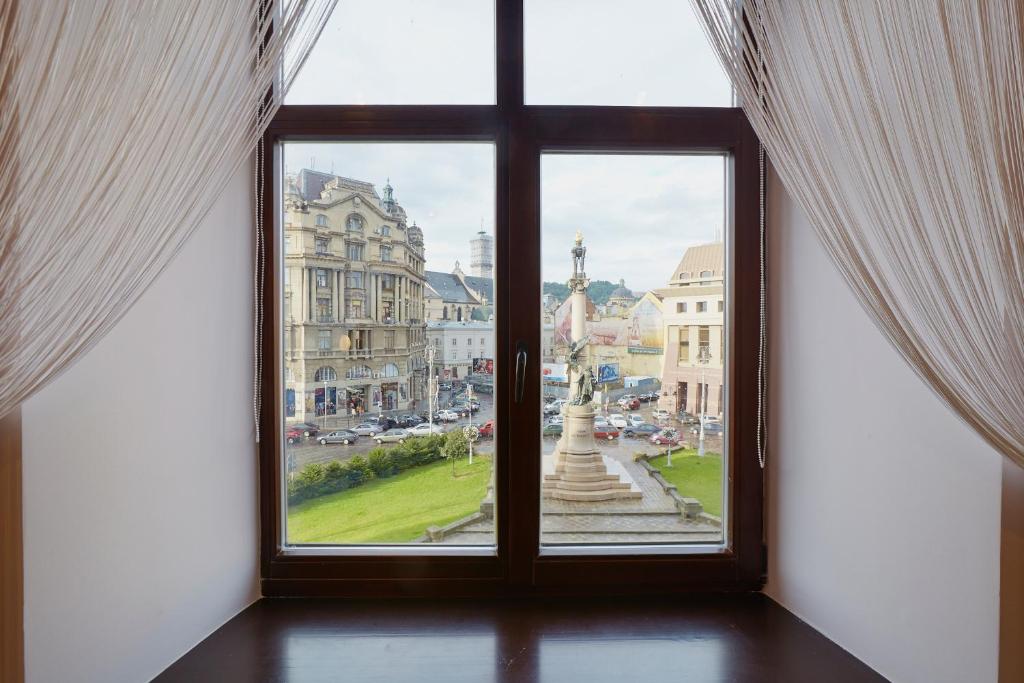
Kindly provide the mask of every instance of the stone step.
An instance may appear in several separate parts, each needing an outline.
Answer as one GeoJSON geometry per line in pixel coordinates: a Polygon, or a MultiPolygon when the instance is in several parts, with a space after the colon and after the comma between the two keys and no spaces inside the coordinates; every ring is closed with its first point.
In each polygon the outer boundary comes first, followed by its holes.
{"type": "MultiPolygon", "coordinates": [[[[571,480],[576,481],[618,481],[618,476],[602,472],[576,472],[571,475],[571,480]]],[[[552,474],[544,474],[544,482],[555,481],[560,481],[566,478],[566,473],[556,473],[552,474]]]]}
{"type": "Polygon", "coordinates": [[[592,481],[578,481],[571,479],[563,479],[556,481],[548,481],[543,483],[543,490],[573,490],[577,491],[592,490],[615,489],[621,488],[626,489],[630,488],[629,484],[607,479],[592,481]]]}
{"type": "Polygon", "coordinates": [[[627,488],[625,489],[604,489],[597,491],[577,491],[560,489],[546,490],[545,495],[558,500],[581,502],[594,501],[603,501],[627,498],[634,499],[641,499],[643,494],[639,491],[632,491],[627,488]]]}
{"type": "Polygon", "coordinates": [[[573,472],[586,473],[598,471],[603,473],[607,473],[607,470],[602,460],[601,462],[594,462],[586,464],[574,464],[566,462],[562,467],[563,470],[567,472],[573,472]]]}

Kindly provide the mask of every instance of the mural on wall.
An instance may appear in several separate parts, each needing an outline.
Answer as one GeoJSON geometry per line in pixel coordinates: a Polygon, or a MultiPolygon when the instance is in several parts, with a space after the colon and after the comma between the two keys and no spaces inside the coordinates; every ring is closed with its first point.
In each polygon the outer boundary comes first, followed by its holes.
{"type": "MultiPolygon", "coordinates": [[[[588,300],[588,312],[586,328],[592,346],[617,346],[626,347],[629,353],[650,354],[659,354],[663,352],[663,319],[661,310],[650,298],[644,297],[630,309],[628,316],[624,318],[616,317],[594,320],[592,305],[588,300]]],[[[568,345],[571,335],[571,303],[568,299],[554,312],[554,340],[556,345],[568,345]]]]}
{"type": "Polygon", "coordinates": [[[630,353],[659,354],[663,352],[663,319],[661,310],[651,300],[644,298],[634,306],[627,319],[626,344],[630,353]]]}
{"type": "Polygon", "coordinates": [[[493,375],[493,359],[489,358],[473,358],[473,374],[493,375]]]}

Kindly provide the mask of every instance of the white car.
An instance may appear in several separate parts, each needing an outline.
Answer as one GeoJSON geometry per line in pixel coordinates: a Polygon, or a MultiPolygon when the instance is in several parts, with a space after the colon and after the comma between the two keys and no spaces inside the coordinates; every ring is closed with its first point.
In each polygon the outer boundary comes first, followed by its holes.
{"type": "Polygon", "coordinates": [[[544,415],[555,415],[560,413],[563,405],[568,402],[564,399],[556,399],[556,400],[545,405],[543,409],[544,415]]]}
{"type": "Polygon", "coordinates": [[[666,421],[671,417],[670,413],[666,410],[661,409],[657,409],[652,412],[653,419],[660,421],[666,421]]]}
{"type": "Polygon", "coordinates": [[[640,415],[636,413],[629,414],[627,417],[629,423],[628,426],[634,427],[645,423],[644,418],[640,415]]]}
{"type": "Polygon", "coordinates": [[[623,429],[629,425],[629,422],[626,417],[622,414],[611,414],[608,419],[608,422],[615,427],[619,429],[623,429]]]}
{"type": "Polygon", "coordinates": [[[602,415],[596,415],[594,419],[594,425],[603,425],[607,426],[609,424],[608,420],[609,419],[602,415]]]}
{"type": "Polygon", "coordinates": [[[427,436],[431,434],[443,434],[444,432],[443,428],[436,424],[432,426],[428,422],[424,422],[407,429],[410,435],[415,436],[427,436]]]}
{"type": "Polygon", "coordinates": [[[563,424],[564,420],[563,415],[553,415],[546,420],[547,424],[563,424]]]}
{"type": "Polygon", "coordinates": [[[460,415],[456,412],[451,410],[440,410],[437,415],[438,419],[444,422],[453,422],[458,421],[460,415]]]}

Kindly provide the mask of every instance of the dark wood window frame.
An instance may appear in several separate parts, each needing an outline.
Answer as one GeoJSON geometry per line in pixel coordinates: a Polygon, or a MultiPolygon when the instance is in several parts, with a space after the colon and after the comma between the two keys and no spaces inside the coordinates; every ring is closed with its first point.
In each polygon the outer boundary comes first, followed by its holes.
{"type": "Polygon", "coordinates": [[[708,590],[757,590],[763,585],[766,553],[763,541],[763,475],[756,452],[760,265],[758,141],[739,108],[646,108],[583,106],[524,106],[523,100],[522,0],[496,0],[497,97],[495,106],[356,106],[284,105],[264,135],[263,185],[267,193],[263,217],[266,250],[264,308],[260,465],[261,573],[264,596],[461,596],[667,593],[708,590]],[[277,262],[277,151],[283,141],[491,141],[496,148],[495,281],[495,414],[499,427],[495,438],[497,555],[417,555],[327,555],[282,549],[281,449],[283,419],[277,262]],[[730,306],[726,309],[730,354],[727,360],[729,432],[728,463],[729,547],[720,553],[670,555],[540,555],[540,427],[536,416],[541,413],[540,361],[540,156],[547,151],[649,153],[727,153],[732,239],[728,265],[730,306]],[[529,361],[522,402],[513,401],[515,353],[520,340],[526,343],[529,361]],[[510,279],[515,272],[516,293],[510,297],[510,279]]]}

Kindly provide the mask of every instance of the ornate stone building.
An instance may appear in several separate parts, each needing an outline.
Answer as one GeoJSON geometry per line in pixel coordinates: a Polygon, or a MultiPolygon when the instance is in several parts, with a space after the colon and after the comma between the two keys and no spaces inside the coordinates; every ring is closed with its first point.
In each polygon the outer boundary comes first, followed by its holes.
{"type": "Polygon", "coordinates": [[[697,416],[706,398],[707,415],[720,416],[724,409],[723,364],[725,352],[724,271],[724,245],[721,241],[688,248],[666,287],[655,292],[664,300],[662,306],[665,329],[665,342],[662,372],[662,395],[658,405],[672,412],[685,411],[697,416]],[[701,362],[702,354],[707,362],[701,362]]]}
{"type": "Polygon", "coordinates": [[[405,211],[395,200],[390,182],[384,186],[382,197],[370,183],[305,169],[285,180],[283,248],[284,253],[283,302],[286,418],[297,421],[314,421],[346,412],[406,409],[422,398],[425,384],[424,242],[421,228],[407,222],[405,211]]]}

